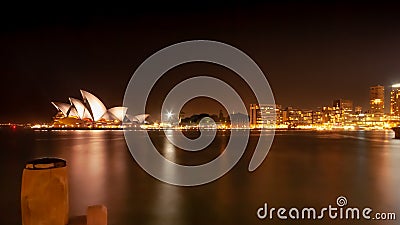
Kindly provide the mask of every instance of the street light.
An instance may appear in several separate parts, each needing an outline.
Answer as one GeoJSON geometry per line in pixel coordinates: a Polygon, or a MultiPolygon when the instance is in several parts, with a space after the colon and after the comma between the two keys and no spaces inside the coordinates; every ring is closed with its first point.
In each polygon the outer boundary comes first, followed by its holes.
{"type": "Polygon", "coordinates": [[[171,112],[167,112],[167,116],[169,120],[173,115],[173,113],[171,112]]]}

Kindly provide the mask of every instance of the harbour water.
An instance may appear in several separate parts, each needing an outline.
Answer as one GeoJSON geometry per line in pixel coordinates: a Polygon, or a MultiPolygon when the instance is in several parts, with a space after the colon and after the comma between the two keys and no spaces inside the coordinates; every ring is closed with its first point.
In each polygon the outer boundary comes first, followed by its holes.
{"type": "MultiPolygon", "coordinates": [[[[22,172],[25,162],[36,157],[59,157],[67,160],[69,170],[70,188],[70,216],[84,215],[87,205],[104,204],[108,209],[109,225],[139,224],[144,225],[173,225],[269,224],[398,224],[398,220],[343,220],[326,218],[319,220],[281,220],[277,218],[260,220],[255,212],[266,203],[272,207],[314,207],[318,209],[332,205],[336,206],[337,196],[346,196],[349,206],[362,208],[369,207],[375,212],[393,212],[400,217],[400,140],[393,139],[394,131],[280,131],[276,133],[273,145],[265,161],[256,171],[249,173],[247,168],[259,136],[258,132],[251,132],[248,148],[240,161],[231,171],[221,178],[211,183],[195,187],[178,187],[160,182],[143,171],[133,159],[126,145],[122,131],[44,131],[2,130],[0,136],[1,178],[0,224],[21,224],[20,199],[20,191],[22,172]]],[[[169,143],[162,131],[151,131],[150,135],[154,144],[166,158],[179,163],[192,165],[207,162],[220,154],[229,140],[230,132],[218,132],[216,138],[208,148],[198,153],[190,153],[177,149],[169,143]]],[[[190,132],[185,135],[193,137],[199,134],[190,132]]]]}

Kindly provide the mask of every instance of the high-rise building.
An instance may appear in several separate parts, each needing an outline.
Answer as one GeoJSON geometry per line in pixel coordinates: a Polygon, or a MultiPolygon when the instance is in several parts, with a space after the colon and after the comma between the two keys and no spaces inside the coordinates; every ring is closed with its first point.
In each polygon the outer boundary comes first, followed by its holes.
{"type": "Polygon", "coordinates": [[[250,125],[252,126],[256,126],[257,124],[257,119],[259,115],[259,110],[260,108],[258,104],[250,104],[250,125]]]}
{"type": "Polygon", "coordinates": [[[336,108],[334,109],[340,113],[336,116],[340,117],[338,123],[343,124],[347,123],[351,123],[353,111],[353,101],[349,100],[339,99],[333,101],[333,107],[336,108]]]}
{"type": "Polygon", "coordinates": [[[353,111],[353,102],[351,100],[337,99],[339,100],[334,100],[333,103],[333,107],[336,107],[340,109],[340,110],[351,111],[349,112],[353,111]]]}
{"type": "Polygon", "coordinates": [[[304,126],[311,125],[313,122],[313,111],[311,110],[296,109],[291,107],[287,107],[286,109],[282,110],[282,122],[283,124],[296,127],[297,126],[304,126]]]}
{"type": "Polygon", "coordinates": [[[264,104],[250,104],[250,123],[251,127],[260,128],[274,128],[276,124],[276,115],[277,117],[276,109],[276,105],[264,104]]]}
{"type": "Polygon", "coordinates": [[[398,84],[396,84],[392,85],[391,96],[391,103],[390,114],[393,116],[400,116],[400,83],[398,84]]]}
{"type": "Polygon", "coordinates": [[[379,115],[383,115],[384,113],[384,87],[380,85],[378,85],[376,86],[370,87],[370,113],[372,114],[379,115]]]}

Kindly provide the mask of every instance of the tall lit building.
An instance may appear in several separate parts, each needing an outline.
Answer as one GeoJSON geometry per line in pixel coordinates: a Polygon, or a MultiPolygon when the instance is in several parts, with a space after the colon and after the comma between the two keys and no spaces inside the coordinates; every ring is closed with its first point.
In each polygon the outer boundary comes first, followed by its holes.
{"type": "Polygon", "coordinates": [[[398,84],[396,84],[392,85],[391,96],[391,107],[390,112],[392,116],[400,116],[400,83],[398,84]]]}
{"type": "Polygon", "coordinates": [[[277,117],[276,109],[276,105],[266,104],[250,104],[250,126],[256,128],[274,128],[276,124],[276,115],[277,117]]]}
{"type": "Polygon", "coordinates": [[[339,100],[334,100],[333,103],[333,107],[336,107],[340,109],[340,110],[351,111],[349,112],[353,111],[353,102],[351,100],[337,99],[339,100]]]}
{"type": "Polygon", "coordinates": [[[337,113],[338,121],[336,121],[340,124],[351,123],[353,111],[353,101],[349,100],[339,99],[333,101],[333,106],[337,113]]]}
{"type": "Polygon", "coordinates": [[[370,88],[370,110],[371,114],[379,115],[383,115],[384,113],[384,93],[385,91],[383,86],[379,85],[371,87],[370,88]]]}
{"type": "Polygon", "coordinates": [[[296,127],[297,126],[305,126],[310,125],[312,124],[314,119],[313,112],[312,110],[297,109],[290,107],[285,108],[287,109],[282,110],[282,114],[281,112],[282,118],[279,120],[281,120],[283,124],[290,126],[296,127]]]}

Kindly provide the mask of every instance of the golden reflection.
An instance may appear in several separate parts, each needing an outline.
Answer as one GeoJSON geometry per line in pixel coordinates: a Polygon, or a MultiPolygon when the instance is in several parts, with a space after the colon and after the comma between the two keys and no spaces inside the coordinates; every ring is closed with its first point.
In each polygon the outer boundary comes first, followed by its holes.
{"type": "Polygon", "coordinates": [[[106,153],[111,149],[105,149],[106,147],[103,142],[106,131],[81,131],[79,132],[74,132],[74,138],[71,138],[71,147],[73,145],[70,163],[70,176],[78,185],[71,187],[71,202],[73,211],[70,215],[84,215],[87,206],[101,203],[106,200],[106,186],[105,182],[107,170],[108,161],[106,153]]]}
{"type": "Polygon", "coordinates": [[[390,143],[384,143],[377,145],[374,149],[378,154],[376,157],[377,165],[371,168],[372,169],[371,173],[375,173],[376,180],[374,183],[377,187],[381,196],[382,196],[380,200],[382,203],[383,207],[392,208],[396,208],[399,201],[400,203],[400,193],[397,191],[400,186],[400,180],[398,177],[398,173],[400,170],[400,157],[399,148],[400,140],[392,139],[392,131],[385,131],[384,137],[390,143]]]}
{"type": "MultiPolygon", "coordinates": [[[[153,209],[152,224],[176,225],[183,224],[182,220],[184,217],[182,214],[182,198],[180,195],[180,187],[175,186],[163,183],[158,183],[156,191],[156,197],[154,198],[153,209]]],[[[176,162],[176,150],[173,144],[172,145],[165,136],[161,152],[169,161],[176,162]]],[[[160,169],[167,175],[171,177],[175,175],[174,167],[164,167],[160,169]]],[[[171,136],[169,137],[173,142],[174,135],[172,130],[166,130],[165,134],[171,136]]]]}

